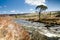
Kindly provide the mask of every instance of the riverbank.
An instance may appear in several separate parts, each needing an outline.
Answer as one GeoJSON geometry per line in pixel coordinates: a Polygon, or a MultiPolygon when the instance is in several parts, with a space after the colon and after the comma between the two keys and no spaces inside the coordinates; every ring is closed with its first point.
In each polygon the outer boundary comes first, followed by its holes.
{"type": "Polygon", "coordinates": [[[12,21],[13,20],[15,19],[11,17],[0,17],[0,40],[30,40],[30,37],[28,32],[23,28],[21,24],[18,24],[12,21]]]}
{"type": "MultiPolygon", "coordinates": [[[[14,32],[13,30],[18,29],[16,31],[19,31],[17,32],[17,35],[20,35],[21,34],[21,37],[27,38],[25,36],[28,34],[28,37],[30,37],[31,38],[31,40],[38,40],[39,39],[39,40],[49,40],[52,39],[54,40],[57,39],[57,37],[60,37],[60,33],[59,32],[60,30],[59,30],[59,27],[58,28],[55,28],[55,27],[53,28],[53,27],[50,28],[51,30],[50,30],[45,27],[45,24],[42,23],[39,23],[39,22],[31,22],[31,21],[26,21],[27,20],[17,19],[16,18],[12,20],[12,23],[11,23],[11,20],[10,17],[6,17],[6,18],[1,18],[0,21],[2,23],[1,25],[3,24],[4,26],[3,27],[1,26],[4,29],[2,31],[5,30],[5,27],[8,29],[7,31],[9,32],[10,31],[11,34],[14,36],[13,34],[15,33],[11,33],[11,32],[14,32]],[[25,34],[26,33],[25,30],[27,31],[27,34],[25,34]],[[17,25],[18,23],[19,25],[17,25]],[[22,24],[23,26],[21,26],[22,24]],[[21,29],[21,27],[23,28],[21,29]],[[5,22],[3,23],[3,22],[5,22]],[[15,24],[15,23],[17,23],[15,24]],[[9,26],[9,25],[11,25],[9,26]],[[22,32],[22,31],[24,31],[22,32]],[[53,31],[51,32],[51,31],[53,31]],[[58,33],[56,34],[56,33],[58,33]],[[8,19],[9,19],[9,20],[8,19]],[[14,23],[13,23],[14,22],[14,23]],[[19,26],[20,25],[20,26],[19,26]],[[51,28],[52,28],[52,29],[51,28]],[[20,30],[21,29],[21,30],[20,30]],[[12,31],[11,30],[12,30],[12,31]],[[56,31],[57,30],[57,31],[56,31]],[[19,33],[20,33],[20,34],[19,33]]],[[[13,37],[11,36],[12,37],[11,40],[13,37]]],[[[9,36],[10,34],[8,35],[9,36]]],[[[2,33],[2,32],[1,32],[2,33]]],[[[10,38],[10,37],[9,37],[10,38]]],[[[18,39],[18,38],[17,38],[18,39]]],[[[24,39],[25,40],[25,39],[24,39]]]]}
{"type": "Polygon", "coordinates": [[[25,16],[25,15],[20,17],[16,17],[24,20],[26,20],[35,22],[39,22],[39,20],[41,24],[42,23],[49,24],[54,24],[52,25],[56,24],[54,25],[60,25],[60,17],[55,17],[58,15],[49,15],[45,14],[44,16],[43,14],[40,16],[40,21],[39,19],[38,15],[31,15],[27,16],[29,15],[25,16]]]}

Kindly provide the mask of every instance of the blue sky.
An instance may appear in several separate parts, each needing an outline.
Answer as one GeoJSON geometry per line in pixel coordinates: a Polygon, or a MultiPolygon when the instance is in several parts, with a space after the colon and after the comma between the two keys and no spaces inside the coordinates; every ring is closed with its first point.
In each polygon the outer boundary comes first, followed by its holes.
{"type": "Polygon", "coordinates": [[[42,5],[47,5],[48,7],[47,11],[56,11],[60,10],[60,0],[0,0],[0,14],[6,14],[10,13],[8,14],[15,13],[21,13],[34,12],[35,11],[35,7],[38,5],[44,4],[42,5]]]}

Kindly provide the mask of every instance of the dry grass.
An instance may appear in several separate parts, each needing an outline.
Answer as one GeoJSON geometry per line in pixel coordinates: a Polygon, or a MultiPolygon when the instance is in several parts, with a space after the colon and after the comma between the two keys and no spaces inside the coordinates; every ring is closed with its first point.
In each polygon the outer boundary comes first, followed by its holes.
{"type": "Polygon", "coordinates": [[[22,28],[22,26],[13,22],[11,22],[12,18],[10,17],[0,17],[0,40],[30,40],[30,37],[28,33],[25,29],[22,28]]]}

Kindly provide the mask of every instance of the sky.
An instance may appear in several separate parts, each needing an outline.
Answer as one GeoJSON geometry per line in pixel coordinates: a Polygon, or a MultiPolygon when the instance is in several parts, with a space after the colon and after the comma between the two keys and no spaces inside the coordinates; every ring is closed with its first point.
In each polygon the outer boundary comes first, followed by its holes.
{"type": "Polygon", "coordinates": [[[60,0],[0,0],[0,14],[10,14],[23,13],[29,13],[37,11],[35,10],[36,6],[41,5],[46,5],[48,7],[47,11],[59,11],[60,9],[60,0]]]}

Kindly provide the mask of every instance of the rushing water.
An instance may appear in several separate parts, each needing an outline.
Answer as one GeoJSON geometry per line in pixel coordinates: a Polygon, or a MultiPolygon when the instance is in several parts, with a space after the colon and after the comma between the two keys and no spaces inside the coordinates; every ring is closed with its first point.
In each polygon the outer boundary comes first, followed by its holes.
{"type": "MultiPolygon", "coordinates": [[[[45,28],[46,24],[35,22],[28,21],[19,19],[14,19],[13,21],[19,24],[22,24],[24,26],[29,26],[36,27],[40,27],[40,29],[45,28]]],[[[49,28],[53,31],[57,31],[55,32],[60,33],[60,25],[55,25],[50,27],[49,28]]]]}
{"type": "Polygon", "coordinates": [[[46,24],[35,22],[27,21],[23,20],[19,19],[21,20],[17,19],[15,19],[14,21],[19,24],[26,25],[27,26],[31,26],[40,27],[44,27],[45,25],[46,24]]]}
{"type": "MultiPolygon", "coordinates": [[[[40,27],[45,27],[47,25],[42,23],[37,22],[33,22],[20,19],[14,19],[13,21],[19,24],[25,25],[28,26],[40,27]]],[[[54,27],[60,27],[60,25],[53,25],[55,26],[51,26],[51,28],[54,27]]]]}
{"type": "MultiPolygon", "coordinates": [[[[55,25],[50,27],[51,30],[49,31],[44,29],[46,28],[43,26],[47,26],[45,24],[41,23],[28,21],[19,19],[14,19],[13,21],[19,24],[21,24],[25,26],[30,26],[37,27],[42,30],[44,32],[44,36],[45,35],[49,37],[55,36],[55,32],[57,36],[60,37],[60,25],[55,25]],[[39,28],[39,27],[40,27],[41,28],[39,28]]],[[[53,40],[52,38],[51,40],[53,40]]]]}

